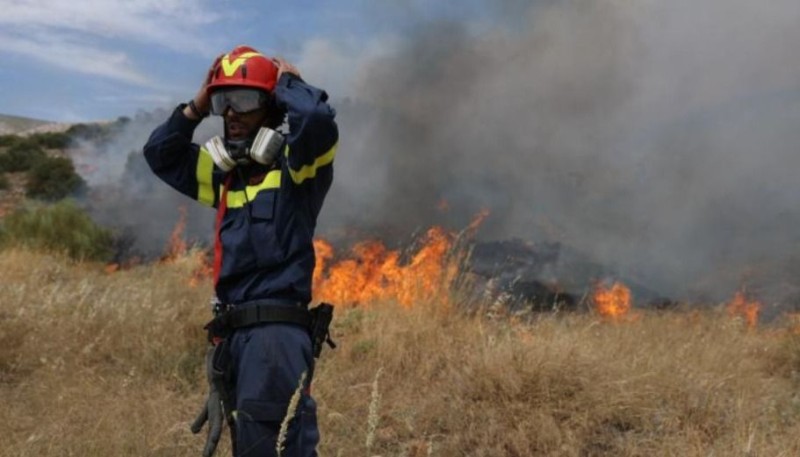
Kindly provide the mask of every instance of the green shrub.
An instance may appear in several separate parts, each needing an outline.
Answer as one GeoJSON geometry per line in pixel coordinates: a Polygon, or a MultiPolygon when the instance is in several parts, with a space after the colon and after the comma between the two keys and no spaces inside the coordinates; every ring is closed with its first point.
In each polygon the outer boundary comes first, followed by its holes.
{"type": "Polygon", "coordinates": [[[112,140],[117,135],[122,132],[124,128],[132,122],[131,118],[122,116],[112,122],[106,123],[80,124],[74,124],[64,132],[64,135],[71,139],[78,139],[89,140],[96,144],[102,144],[112,140]]]}
{"type": "Polygon", "coordinates": [[[70,143],[70,136],[63,132],[45,132],[30,135],[28,138],[34,143],[43,148],[52,149],[66,149],[70,143]]]}
{"type": "Polygon", "coordinates": [[[2,173],[0,173],[0,190],[5,190],[9,188],[10,184],[6,175],[2,173]]]}
{"type": "Polygon", "coordinates": [[[14,144],[22,138],[12,134],[7,134],[5,135],[0,135],[0,147],[8,147],[14,144]]]}
{"type": "Polygon", "coordinates": [[[106,139],[109,135],[109,127],[105,124],[73,124],[66,132],[66,136],[73,138],[83,138],[81,139],[100,141],[106,139]]]}
{"type": "Polygon", "coordinates": [[[4,135],[0,135],[0,147],[9,147],[17,145],[23,145],[29,147],[37,146],[48,149],[66,149],[71,144],[71,136],[66,132],[43,132],[29,135],[30,136],[21,136],[10,134],[4,135]]]}
{"type": "Polygon", "coordinates": [[[26,188],[26,192],[29,197],[45,200],[55,201],[66,197],[75,192],[85,185],[84,181],[76,172],[73,164],[70,159],[62,157],[49,157],[40,161],[30,170],[26,188]]]}
{"type": "Polygon", "coordinates": [[[26,138],[22,138],[14,142],[5,153],[0,154],[0,172],[14,172],[27,171],[34,167],[39,162],[47,157],[43,149],[34,142],[26,138]]]}
{"type": "Polygon", "coordinates": [[[95,224],[83,210],[70,200],[64,200],[52,205],[36,205],[17,210],[6,217],[0,230],[2,244],[6,246],[24,246],[34,249],[67,253],[70,257],[81,260],[91,260],[106,261],[110,259],[113,253],[113,236],[111,231],[95,224]]]}

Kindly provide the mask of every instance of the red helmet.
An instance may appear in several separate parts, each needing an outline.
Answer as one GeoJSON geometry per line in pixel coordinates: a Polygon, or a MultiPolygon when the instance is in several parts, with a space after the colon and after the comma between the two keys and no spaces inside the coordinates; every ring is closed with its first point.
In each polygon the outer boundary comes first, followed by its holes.
{"type": "Polygon", "coordinates": [[[263,90],[269,93],[273,91],[277,82],[278,69],[271,59],[248,46],[238,46],[229,53],[222,57],[207,87],[208,95],[220,88],[233,86],[240,87],[249,87],[263,90]]]}

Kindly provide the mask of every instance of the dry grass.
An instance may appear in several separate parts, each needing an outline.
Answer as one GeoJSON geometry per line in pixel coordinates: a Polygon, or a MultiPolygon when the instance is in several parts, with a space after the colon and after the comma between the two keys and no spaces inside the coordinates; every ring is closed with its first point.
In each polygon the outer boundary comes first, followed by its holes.
{"type": "MultiPolygon", "coordinates": [[[[334,334],[340,349],[323,352],[312,390],[319,404],[323,456],[364,456],[369,432],[369,455],[394,456],[710,456],[800,456],[800,401],[796,395],[800,368],[800,339],[788,332],[765,328],[748,332],[741,323],[715,311],[644,315],[633,322],[613,324],[590,315],[544,316],[531,323],[466,315],[424,303],[410,310],[378,302],[369,309],[337,310],[334,334]]],[[[189,433],[189,425],[205,396],[203,323],[208,317],[209,288],[190,288],[187,283],[194,265],[190,257],[169,265],[159,265],[106,274],[101,265],[72,263],[62,258],[20,251],[0,251],[0,376],[2,456],[197,456],[204,440],[189,433]]],[[[219,455],[230,455],[225,437],[219,455]]]]}

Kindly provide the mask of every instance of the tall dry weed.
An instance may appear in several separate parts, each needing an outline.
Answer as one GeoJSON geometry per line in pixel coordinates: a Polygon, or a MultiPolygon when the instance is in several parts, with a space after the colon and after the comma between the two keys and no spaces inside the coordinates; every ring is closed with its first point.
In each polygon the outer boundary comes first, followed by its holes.
{"type": "Polygon", "coordinates": [[[370,397],[369,412],[367,418],[367,428],[365,444],[366,452],[367,457],[372,456],[372,450],[375,439],[375,432],[379,423],[379,406],[380,402],[379,379],[383,368],[379,368],[375,375],[372,385],[370,397]]]}
{"type": "Polygon", "coordinates": [[[280,426],[278,436],[276,440],[276,454],[280,457],[285,447],[285,442],[291,420],[296,416],[297,409],[304,387],[307,373],[304,371],[299,379],[297,388],[295,390],[290,400],[286,414],[280,426]]]}

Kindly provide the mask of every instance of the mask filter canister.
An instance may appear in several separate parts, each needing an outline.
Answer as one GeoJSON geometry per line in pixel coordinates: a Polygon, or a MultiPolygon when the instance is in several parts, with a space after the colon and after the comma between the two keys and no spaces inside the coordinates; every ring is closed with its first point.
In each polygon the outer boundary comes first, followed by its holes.
{"type": "Polygon", "coordinates": [[[283,135],[276,131],[266,127],[262,127],[257,134],[250,149],[250,158],[256,162],[268,166],[273,164],[279,155],[284,143],[284,139],[283,135]]]}
{"type": "Polygon", "coordinates": [[[250,146],[242,142],[226,142],[219,136],[212,137],[205,145],[214,162],[221,170],[228,172],[238,165],[251,161],[268,166],[274,163],[283,147],[285,139],[283,135],[276,131],[267,127],[261,127],[256,135],[250,146]]]}

